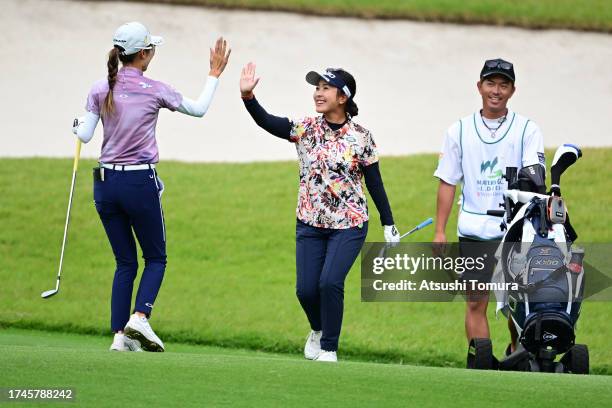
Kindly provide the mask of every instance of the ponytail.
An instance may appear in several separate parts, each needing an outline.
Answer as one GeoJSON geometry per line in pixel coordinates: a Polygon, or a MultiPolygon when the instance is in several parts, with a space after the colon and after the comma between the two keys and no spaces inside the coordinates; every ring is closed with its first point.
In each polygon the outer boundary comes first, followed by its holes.
{"type": "Polygon", "coordinates": [[[346,113],[351,116],[349,117],[354,117],[358,115],[358,108],[356,104],[352,98],[351,98],[347,101],[346,108],[346,113]]]}
{"type": "MultiPolygon", "coordinates": [[[[346,114],[350,116],[350,117],[354,117],[358,115],[358,108],[352,97],[348,97],[344,109],[346,114]]],[[[346,96],[346,95],[342,90],[338,89],[337,90],[337,95],[340,96],[346,96]]]]}
{"type": "Polygon", "coordinates": [[[104,103],[101,110],[102,118],[113,114],[115,109],[113,97],[113,89],[117,79],[118,68],[119,62],[119,54],[120,52],[119,47],[115,46],[110,51],[108,54],[108,60],[107,64],[108,70],[108,77],[107,75],[109,90],[105,98],[104,103]]]}

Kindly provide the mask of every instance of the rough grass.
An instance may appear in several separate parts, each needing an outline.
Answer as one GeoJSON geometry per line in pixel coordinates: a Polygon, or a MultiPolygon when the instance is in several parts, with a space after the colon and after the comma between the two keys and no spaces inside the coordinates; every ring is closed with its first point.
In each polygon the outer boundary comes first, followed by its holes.
{"type": "Polygon", "coordinates": [[[493,0],[155,0],[156,2],[226,8],[283,11],[326,16],[346,16],[364,18],[405,19],[420,21],[472,24],[506,25],[538,29],[562,28],[567,29],[612,32],[612,3],[608,0],[511,0],[507,1],[493,0]]]}

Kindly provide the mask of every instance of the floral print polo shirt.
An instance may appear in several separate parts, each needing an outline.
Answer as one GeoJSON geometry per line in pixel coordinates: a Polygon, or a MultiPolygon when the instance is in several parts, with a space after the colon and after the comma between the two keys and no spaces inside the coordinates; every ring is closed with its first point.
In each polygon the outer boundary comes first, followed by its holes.
{"type": "Polygon", "coordinates": [[[358,226],[368,220],[367,204],[361,180],[362,176],[361,166],[368,166],[378,161],[377,150],[371,132],[349,119],[340,129],[333,131],[322,116],[318,117],[308,117],[292,122],[290,141],[295,143],[300,165],[300,181],[296,214],[299,220],[311,226],[332,229],[346,229],[358,226]]]}

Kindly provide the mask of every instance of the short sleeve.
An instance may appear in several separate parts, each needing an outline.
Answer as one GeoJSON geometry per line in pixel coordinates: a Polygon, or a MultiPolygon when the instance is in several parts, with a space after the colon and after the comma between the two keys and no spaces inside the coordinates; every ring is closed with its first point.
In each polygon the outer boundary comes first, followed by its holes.
{"type": "Polygon", "coordinates": [[[359,162],[361,166],[366,167],[379,161],[379,159],[376,145],[370,131],[367,131],[364,136],[364,143],[363,148],[359,155],[359,162]]]}
{"type": "Polygon", "coordinates": [[[158,94],[158,100],[160,108],[166,108],[174,112],[181,104],[183,98],[181,93],[176,90],[171,86],[162,82],[158,82],[159,89],[158,94]]]}
{"type": "Polygon", "coordinates": [[[95,114],[99,116],[101,111],[100,102],[101,93],[99,87],[96,83],[91,89],[87,97],[85,109],[87,111],[95,114]]]}
{"type": "Polygon", "coordinates": [[[539,128],[535,123],[530,121],[526,126],[524,136],[522,142],[522,155],[521,159],[523,167],[529,166],[538,163],[545,167],[545,156],[544,151],[543,136],[539,128]]]}
{"type": "Polygon", "coordinates": [[[461,158],[462,154],[461,147],[461,122],[458,122],[450,127],[446,132],[437,168],[434,173],[434,176],[451,185],[455,185],[463,179],[463,173],[461,163],[461,158]]]}

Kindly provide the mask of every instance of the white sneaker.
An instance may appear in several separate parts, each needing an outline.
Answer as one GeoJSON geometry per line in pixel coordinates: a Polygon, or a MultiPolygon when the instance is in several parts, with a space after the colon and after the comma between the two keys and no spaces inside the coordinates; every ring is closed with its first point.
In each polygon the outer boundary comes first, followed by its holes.
{"type": "Polygon", "coordinates": [[[125,337],[123,333],[115,333],[114,337],[113,342],[109,349],[111,351],[130,351],[126,344],[125,343],[125,337]]]}
{"type": "Polygon", "coordinates": [[[148,322],[147,317],[141,317],[136,314],[133,314],[125,327],[124,332],[126,337],[137,342],[144,351],[161,352],[165,351],[163,343],[155,333],[148,322]]]}
{"type": "Polygon", "coordinates": [[[139,343],[136,341],[126,337],[123,333],[115,333],[114,337],[113,342],[109,349],[111,351],[129,351],[142,352],[142,350],[139,343]]]}
{"type": "Polygon", "coordinates": [[[331,362],[336,363],[337,361],[337,353],[334,351],[328,351],[322,350],[316,358],[315,361],[326,362],[331,362]]]}
{"type": "Polygon", "coordinates": [[[130,350],[128,351],[139,352],[143,352],[143,350],[140,345],[140,343],[136,340],[131,339],[127,337],[125,337],[125,346],[130,350]]]}
{"type": "Polygon", "coordinates": [[[304,348],[304,357],[307,359],[312,360],[316,359],[321,352],[320,340],[322,335],[322,331],[315,331],[311,330],[311,331],[307,337],[306,342],[304,348]]]}

